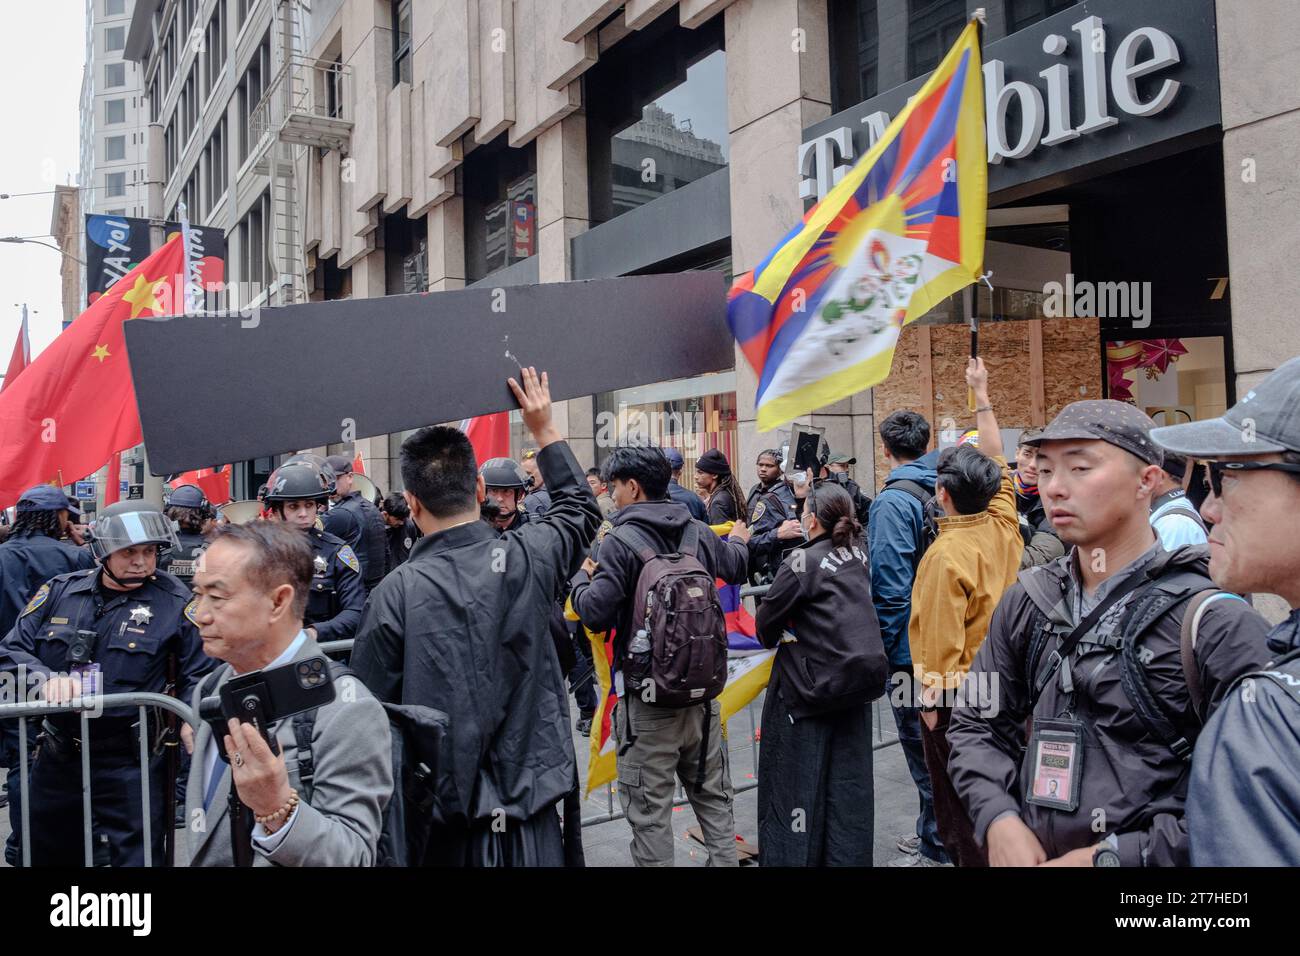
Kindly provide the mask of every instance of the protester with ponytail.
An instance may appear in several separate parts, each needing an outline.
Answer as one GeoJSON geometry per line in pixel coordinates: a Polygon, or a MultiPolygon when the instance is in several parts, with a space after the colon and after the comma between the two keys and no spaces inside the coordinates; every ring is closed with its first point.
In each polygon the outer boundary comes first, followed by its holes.
{"type": "Polygon", "coordinates": [[[762,717],[763,737],[759,768],[759,847],[762,866],[871,866],[874,820],[871,701],[884,694],[888,665],[872,600],[867,555],[852,496],[839,485],[827,482],[813,488],[810,476],[793,487],[802,507],[800,522],[808,543],[786,555],[756,615],[757,636],[766,647],[777,647],[762,717]]]}

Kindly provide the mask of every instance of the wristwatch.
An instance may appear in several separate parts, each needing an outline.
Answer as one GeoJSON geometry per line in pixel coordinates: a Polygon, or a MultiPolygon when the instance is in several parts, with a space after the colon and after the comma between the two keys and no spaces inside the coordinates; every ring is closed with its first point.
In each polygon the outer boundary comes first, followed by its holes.
{"type": "Polygon", "coordinates": [[[1104,843],[1095,848],[1092,859],[1092,863],[1093,867],[1120,867],[1121,863],[1119,855],[1116,850],[1104,843]]]}

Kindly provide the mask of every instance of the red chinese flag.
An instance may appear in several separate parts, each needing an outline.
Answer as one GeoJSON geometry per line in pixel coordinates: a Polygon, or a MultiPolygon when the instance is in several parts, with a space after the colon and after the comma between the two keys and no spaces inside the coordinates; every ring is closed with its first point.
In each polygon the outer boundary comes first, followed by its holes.
{"type": "Polygon", "coordinates": [[[25,308],[15,346],[3,381],[0,385],[0,392],[2,392],[15,382],[19,374],[31,363],[28,321],[25,308]]]}
{"type": "Polygon", "coordinates": [[[104,497],[104,507],[117,503],[121,500],[121,451],[113,454],[108,463],[104,497]]]}
{"type": "Polygon", "coordinates": [[[41,482],[69,483],[97,470],[114,454],[142,442],[142,434],[124,340],[123,322],[136,318],[179,313],[184,289],[184,252],[179,233],[105,292],[41,353],[0,396],[0,508],[14,504],[25,489],[41,482]]]}
{"type": "Polygon", "coordinates": [[[354,473],[365,475],[364,459],[360,452],[357,452],[354,459],[353,468],[354,473]]]}
{"type": "Polygon", "coordinates": [[[183,473],[170,482],[173,489],[183,485],[194,485],[200,488],[210,503],[215,506],[224,505],[231,500],[230,488],[231,466],[227,465],[218,468],[206,468],[183,473]]]}
{"type": "Polygon", "coordinates": [[[461,428],[469,438],[474,450],[476,461],[479,465],[492,458],[510,457],[510,429],[508,412],[501,412],[468,419],[461,423],[461,428]]]}

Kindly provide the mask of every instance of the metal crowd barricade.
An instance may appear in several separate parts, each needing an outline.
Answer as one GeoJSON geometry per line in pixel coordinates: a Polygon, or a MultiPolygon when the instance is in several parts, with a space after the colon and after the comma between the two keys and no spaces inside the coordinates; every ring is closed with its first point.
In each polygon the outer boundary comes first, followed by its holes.
{"type": "MultiPolygon", "coordinates": [[[[188,705],[168,695],[156,693],[121,693],[78,698],[62,703],[43,701],[0,705],[0,721],[17,719],[19,743],[19,794],[21,803],[20,824],[23,867],[30,867],[31,840],[27,718],[63,713],[80,713],[81,763],[85,866],[93,867],[93,819],[91,797],[90,753],[93,742],[89,732],[92,710],[97,718],[107,711],[136,706],[140,719],[140,753],[143,829],[146,866],[152,866],[152,829],[149,772],[149,752],[151,745],[148,729],[147,710],[154,707],[170,711],[192,726],[197,727],[196,716],[188,705]]],[[[164,821],[170,827],[175,821],[164,821]]]]}
{"type": "MultiPolygon", "coordinates": [[[[733,793],[743,793],[758,787],[759,737],[760,723],[755,714],[755,703],[751,700],[744,709],[748,718],[753,770],[751,779],[733,788],[733,793]]],[[[899,743],[896,731],[885,734],[883,719],[889,716],[887,696],[873,702],[873,752],[899,743]]],[[[603,788],[605,793],[606,813],[581,820],[585,827],[623,818],[626,814],[615,805],[613,783],[606,783],[603,788]]],[[[319,643],[320,650],[330,656],[348,654],[353,649],[354,641],[349,639],[319,643]]],[[[742,587],[740,593],[742,601],[759,597],[767,593],[769,585],[742,587]]],[[[673,806],[681,806],[689,803],[680,779],[674,795],[673,806]]]]}

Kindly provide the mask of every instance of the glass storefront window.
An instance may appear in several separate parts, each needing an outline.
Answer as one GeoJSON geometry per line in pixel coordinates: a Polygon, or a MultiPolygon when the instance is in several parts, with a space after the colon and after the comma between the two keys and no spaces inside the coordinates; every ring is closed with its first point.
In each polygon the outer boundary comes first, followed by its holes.
{"type": "Polygon", "coordinates": [[[721,18],[692,31],[676,26],[675,17],[667,16],[614,48],[586,75],[590,204],[593,223],[604,222],[725,167],[730,159],[726,100],[725,54],[721,48],[721,18]]]}
{"type": "Polygon", "coordinates": [[[464,201],[465,247],[467,279],[472,282],[535,254],[537,246],[537,191],[536,152],[534,143],[518,149],[506,147],[504,134],[491,144],[481,147],[467,156],[457,175],[464,201]]]}
{"type": "Polygon", "coordinates": [[[694,489],[694,462],[707,450],[717,448],[737,469],[738,439],[735,371],[731,371],[604,393],[596,396],[595,407],[596,464],[602,465],[612,448],[619,445],[648,443],[680,451],[685,463],[680,482],[687,489],[694,489]]]}
{"type": "Polygon", "coordinates": [[[1005,9],[1007,34],[1016,32],[1051,15],[1066,9],[1074,4],[1078,0],[1006,0],[1005,9]]]}
{"type": "Polygon", "coordinates": [[[1227,409],[1226,367],[1223,336],[1205,336],[1157,339],[1107,341],[1106,346],[1107,394],[1109,398],[1130,402],[1150,416],[1159,426],[1220,417],[1227,409]]]}
{"type": "Polygon", "coordinates": [[[909,0],[909,11],[907,36],[908,78],[914,78],[930,72],[935,69],[966,25],[967,17],[965,0],[909,0]]]}

